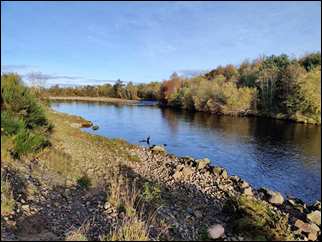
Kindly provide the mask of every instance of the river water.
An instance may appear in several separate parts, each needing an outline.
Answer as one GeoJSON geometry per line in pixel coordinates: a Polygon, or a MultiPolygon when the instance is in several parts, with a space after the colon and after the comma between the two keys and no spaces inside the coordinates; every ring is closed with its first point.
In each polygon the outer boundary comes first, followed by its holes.
{"type": "Polygon", "coordinates": [[[229,174],[239,176],[257,188],[266,187],[280,192],[284,195],[292,195],[310,203],[321,198],[321,126],[307,125],[272,119],[249,117],[216,116],[205,113],[192,113],[167,109],[161,109],[157,106],[143,105],[115,105],[103,103],[69,102],[53,102],[52,106],[54,110],[81,116],[99,126],[98,130],[94,131],[90,128],[85,128],[86,131],[111,138],[122,138],[133,144],[143,144],[138,142],[150,135],[152,144],[167,144],[167,152],[180,156],[191,156],[195,158],[209,158],[213,164],[226,168],[229,174]]]}

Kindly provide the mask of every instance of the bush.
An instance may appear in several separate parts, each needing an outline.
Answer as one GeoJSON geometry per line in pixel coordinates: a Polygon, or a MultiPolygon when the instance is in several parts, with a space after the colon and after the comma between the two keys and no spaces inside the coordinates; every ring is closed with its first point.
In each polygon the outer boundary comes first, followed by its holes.
{"type": "Polygon", "coordinates": [[[47,121],[44,110],[37,100],[34,94],[26,87],[23,84],[20,77],[16,74],[3,74],[1,77],[1,124],[2,134],[9,136],[13,136],[14,143],[12,152],[11,153],[15,158],[19,158],[20,156],[31,152],[35,152],[49,144],[47,137],[47,133],[54,127],[47,121]]]}
{"type": "Polygon", "coordinates": [[[25,128],[25,124],[23,120],[19,119],[18,117],[14,117],[13,115],[6,111],[2,111],[4,112],[1,112],[1,128],[3,128],[3,131],[5,135],[12,135],[18,133],[18,131],[25,128]]]}
{"type": "Polygon", "coordinates": [[[86,175],[84,175],[78,179],[77,182],[77,183],[80,187],[85,189],[90,187],[91,186],[91,182],[89,177],[86,175]]]}
{"type": "Polygon", "coordinates": [[[48,139],[43,136],[45,135],[30,132],[29,130],[25,129],[21,129],[15,137],[14,141],[14,145],[13,156],[16,158],[20,158],[21,156],[30,152],[35,152],[49,145],[49,143],[48,139]]]}
{"type": "Polygon", "coordinates": [[[161,200],[161,190],[159,185],[155,185],[151,183],[147,182],[144,183],[143,191],[142,195],[144,200],[147,202],[155,202],[159,203],[161,200]]]}
{"type": "Polygon", "coordinates": [[[47,120],[44,111],[41,106],[37,101],[35,96],[31,94],[28,88],[23,86],[21,79],[18,75],[14,74],[3,74],[1,77],[1,111],[5,110],[13,114],[18,117],[24,121],[27,128],[31,129],[36,127],[41,126],[47,125],[47,120]]]}

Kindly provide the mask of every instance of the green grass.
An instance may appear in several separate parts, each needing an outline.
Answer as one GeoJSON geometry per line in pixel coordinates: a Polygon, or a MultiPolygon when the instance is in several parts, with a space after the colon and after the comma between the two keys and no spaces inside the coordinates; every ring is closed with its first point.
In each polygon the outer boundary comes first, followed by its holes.
{"type": "Polygon", "coordinates": [[[288,217],[277,213],[267,204],[262,201],[249,197],[243,195],[235,201],[233,201],[234,206],[236,206],[236,211],[233,217],[233,222],[234,232],[241,233],[249,237],[253,240],[263,239],[268,240],[292,240],[292,237],[288,227],[288,217]]]}
{"type": "Polygon", "coordinates": [[[143,188],[142,196],[145,202],[159,204],[161,203],[161,189],[159,185],[148,182],[145,182],[143,188]]]}

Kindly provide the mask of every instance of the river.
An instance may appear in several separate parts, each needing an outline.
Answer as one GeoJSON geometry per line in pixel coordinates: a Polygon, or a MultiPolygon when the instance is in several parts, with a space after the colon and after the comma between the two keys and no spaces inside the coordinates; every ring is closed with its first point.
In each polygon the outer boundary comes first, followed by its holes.
{"type": "Polygon", "coordinates": [[[266,187],[280,192],[284,195],[291,195],[310,203],[321,199],[321,126],[307,125],[272,119],[249,117],[216,116],[205,113],[192,113],[167,109],[161,109],[157,106],[141,105],[116,105],[92,102],[52,102],[52,108],[57,111],[81,116],[99,126],[98,130],[94,131],[90,128],[83,128],[88,132],[112,138],[122,138],[133,144],[143,144],[138,142],[150,135],[152,144],[167,144],[167,152],[180,156],[191,156],[195,158],[209,158],[213,164],[226,168],[229,174],[239,176],[257,188],[266,187]]]}

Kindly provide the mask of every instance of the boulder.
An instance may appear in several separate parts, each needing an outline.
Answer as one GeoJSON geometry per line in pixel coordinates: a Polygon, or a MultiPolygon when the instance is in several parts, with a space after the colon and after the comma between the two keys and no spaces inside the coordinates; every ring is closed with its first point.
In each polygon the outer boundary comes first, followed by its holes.
{"type": "Polygon", "coordinates": [[[274,192],[270,191],[268,194],[270,195],[270,197],[268,201],[273,204],[278,205],[279,205],[283,204],[284,200],[283,196],[278,192],[274,192]]]}
{"type": "Polygon", "coordinates": [[[244,189],[243,194],[247,195],[248,196],[253,196],[252,188],[250,187],[248,187],[244,189]]]}
{"type": "Polygon", "coordinates": [[[166,151],[164,147],[163,146],[153,145],[155,146],[151,147],[151,151],[153,152],[160,153],[166,153],[166,151]]]}
{"type": "Polygon", "coordinates": [[[307,215],[307,219],[312,222],[320,226],[321,224],[321,212],[317,210],[312,212],[308,214],[307,215]]]}
{"type": "Polygon", "coordinates": [[[181,170],[182,169],[177,169],[173,176],[175,179],[179,179],[183,177],[185,178],[189,178],[193,173],[193,170],[189,167],[185,167],[181,170]]]}
{"type": "Polygon", "coordinates": [[[299,219],[298,218],[295,222],[294,226],[300,230],[301,232],[308,233],[318,233],[320,230],[318,226],[316,224],[312,223],[306,223],[299,219]]]}
{"type": "Polygon", "coordinates": [[[222,177],[226,179],[227,177],[228,179],[228,174],[227,170],[223,169],[221,175],[222,177]]]}
{"type": "Polygon", "coordinates": [[[238,184],[239,182],[243,182],[245,181],[241,181],[243,180],[239,177],[235,175],[231,176],[230,178],[234,183],[238,184]]]}
{"type": "Polygon", "coordinates": [[[90,127],[93,125],[92,122],[88,121],[84,121],[82,122],[81,122],[80,126],[83,127],[87,127],[85,128],[90,127]]]}
{"type": "Polygon", "coordinates": [[[223,168],[216,166],[213,168],[213,173],[223,177],[224,178],[228,178],[228,174],[226,170],[223,168]]]}
{"type": "Polygon", "coordinates": [[[74,128],[81,128],[82,127],[80,123],[71,123],[70,126],[74,128]]]}
{"type": "Polygon", "coordinates": [[[216,239],[220,238],[224,236],[225,231],[224,227],[220,224],[216,224],[209,227],[208,232],[208,237],[212,239],[216,239]]]}
{"type": "Polygon", "coordinates": [[[93,126],[92,127],[93,130],[98,130],[99,128],[99,126],[97,125],[95,125],[93,126]]]}
{"type": "Polygon", "coordinates": [[[260,188],[259,191],[264,193],[267,198],[268,202],[270,202],[270,203],[275,205],[279,205],[283,204],[284,200],[283,195],[282,197],[281,193],[272,191],[268,189],[264,188],[260,188]]]}
{"type": "Polygon", "coordinates": [[[200,159],[196,160],[197,164],[197,168],[198,170],[203,169],[209,164],[210,164],[210,160],[207,158],[203,159],[200,159]]]}
{"type": "Polygon", "coordinates": [[[223,168],[216,166],[213,168],[213,173],[219,175],[222,173],[223,168]]]}
{"type": "Polygon", "coordinates": [[[321,210],[321,202],[320,201],[316,201],[313,206],[315,209],[320,210],[321,210]]]}
{"type": "Polygon", "coordinates": [[[318,234],[316,232],[312,232],[308,234],[308,240],[311,241],[316,241],[318,237],[318,234]]]}
{"type": "Polygon", "coordinates": [[[242,180],[240,184],[240,187],[243,189],[245,189],[251,186],[247,183],[247,182],[242,180]]]}
{"type": "Polygon", "coordinates": [[[299,229],[301,230],[302,226],[305,224],[302,220],[298,219],[295,221],[295,222],[294,226],[299,229]]]}
{"type": "Polygon", "coordinates": [[[182,171],[181,171],[184,177],[189,177],[193,174],[193,170],[189,167],[184,167],[182,171]]]}

